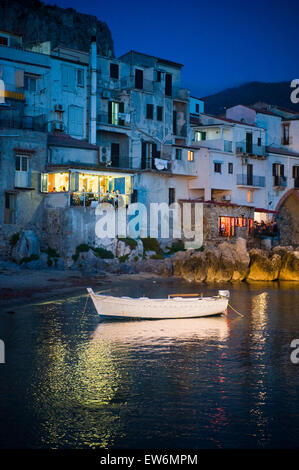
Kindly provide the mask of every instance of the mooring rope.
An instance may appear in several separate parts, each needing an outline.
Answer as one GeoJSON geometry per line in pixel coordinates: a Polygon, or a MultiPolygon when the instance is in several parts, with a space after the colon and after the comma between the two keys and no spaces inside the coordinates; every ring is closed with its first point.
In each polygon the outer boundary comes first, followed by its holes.
{"type": "Polygon", "coordinates": [[[236,313],[242,317],[244,317],[244,315],[242,314],[229,304],[227,305],[236,313]]]}

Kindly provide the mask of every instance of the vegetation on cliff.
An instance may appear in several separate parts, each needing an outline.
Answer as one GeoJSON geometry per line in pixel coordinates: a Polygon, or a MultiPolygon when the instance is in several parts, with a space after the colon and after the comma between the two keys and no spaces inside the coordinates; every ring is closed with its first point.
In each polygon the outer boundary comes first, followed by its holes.
{"type": "Polygon", "coordinates": [[[47,5],[37,0],[0,0],[0,29],[11,31],[22,34],[24,45],[37,42],[51,41],[52,48],[60,45],[88,52],[92,36],[96,36],[98,46],[101,54],[108,56],[113,56],[114,52],[113,42],[110,30],[105,22],[100,21],[94,16],[83,14],[71,8],[66,9],[55,6],[47,5]]]}

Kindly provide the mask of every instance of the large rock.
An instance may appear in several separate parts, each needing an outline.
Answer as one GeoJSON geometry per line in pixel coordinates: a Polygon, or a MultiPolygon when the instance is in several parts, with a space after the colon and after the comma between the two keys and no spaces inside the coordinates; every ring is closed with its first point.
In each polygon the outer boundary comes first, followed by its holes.
{"type": "Polygon", "coordinates": [[[173,271],[178,273],[178,266],[179,268],[179,272],[182,277],[186,280],[190,282],[202,282],[206,279],[207,271],[207,266],[205,256],[203,252],[199,252],[191,254],[193,255],[184,258],[181,264],[176,263],[176,270],[173,271]]]}
{"type": "Polygon", "coordinates": [[[96,247],[100,248],[104,248],[104,249],[112,252],[115,257],[117,255],[117,251],[118,239],[116,238],[109,238],[107,237],[103,238],[99,238],[97,237],[95,241],[95,243],[96,247]]]}
{"type": "Polygon", "coordinates": [[[280,280],[289,281],[299,281],[299,251],[290,251],[285,253],[282,259],[281,268],[280,272],[279,277],[280,280]]]}
{"type": "Polygon", "coordinates": [[[223,273],[222,278],[223,281],[228,280],[233,281],[231,282],[241,281],[245,279],[248,272],[248,268],[250,260],[250,257],[247,251],[246,240],[242,238],[238,238],[235,244],[224,242],[218,246],[220,253],[220,269],[223,273]]]}
{"type": "Polygon", "coordinates": [[[24,230],[21,234],[19,239],[12,251],[12,257],[18,264],[25,258],[29,258],[33,255],[40,256],[40,243],[38,238],[36,234],[33,230],[24,230]]]}
{"type": "Polygon", "coordinates": [[[94,254],[93,250],[90,249],[89,251],[85,252],[81,252],[77,260],[74,264],[74,269],[80,269],[84,271],[86,273],[97,273],[102,272],[107,270],[107,263],[102,259],[98,257],[94,254]]]}
{"type": "Polygon", "coordinates": [[[265,252],[259,249],[251,249],[249,255],[250,253],[250,265],[247,280],[252,281],[272,281],[278,279],[281,266],[281,258],[278,254],[271,252],[265,252]]]}
{"type": "Polygon", "coordinates": [[[136,271],[137,272],[141,272],[152,273],[165,276],[170,276],[173,274],[173,270],[172,261],[170,258],[165,258],[167,259],[159,260],[153,259],[136,261],[133,265],[133,266],[136,271]]]}
{"type": "Polygon", "coordinates": [[[119,239],[117,244],[116,251],[116,256],[119,258],[128,255],[130,255],[131,251],[131,249],[124,241],[120,240],[119,239]]]}

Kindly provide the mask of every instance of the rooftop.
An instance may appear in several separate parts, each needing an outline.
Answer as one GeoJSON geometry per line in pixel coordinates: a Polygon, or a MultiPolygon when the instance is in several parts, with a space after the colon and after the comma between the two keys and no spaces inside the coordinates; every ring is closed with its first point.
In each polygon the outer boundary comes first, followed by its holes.
{"type": "Polygon", "coordinates": [[[184,65],[173,61],[172,61],[155,56],[154,56],[144,53],[139,52],[134,50],[130,50],[130,51],[120,56],[119,59],[130,54],[134,54],[151,58],[156,59],[158,62],[167,64],[180,68],[184,67],[182,66],[184,65]]]}

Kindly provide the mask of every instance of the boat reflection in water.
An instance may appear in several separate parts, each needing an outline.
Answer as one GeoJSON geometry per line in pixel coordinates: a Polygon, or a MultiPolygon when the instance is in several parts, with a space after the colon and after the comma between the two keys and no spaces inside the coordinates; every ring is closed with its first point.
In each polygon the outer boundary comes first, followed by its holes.
{"type": "Polygon", "coordinates": [[[141,345],[165,345],[174,343],[179,340],[179,342],[199,339],[212,338],[219,340],[224,340],[228,335],[228,328],[226,316],[215,317],[190,319],[174,319],[149,321],[145,320],[141,321],[119,321],[101,322],[91,337],[93,341],[101,341],[115,343],[135,343],[141,345]]]}

